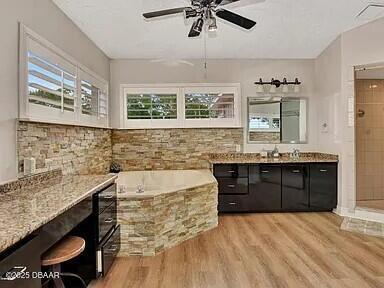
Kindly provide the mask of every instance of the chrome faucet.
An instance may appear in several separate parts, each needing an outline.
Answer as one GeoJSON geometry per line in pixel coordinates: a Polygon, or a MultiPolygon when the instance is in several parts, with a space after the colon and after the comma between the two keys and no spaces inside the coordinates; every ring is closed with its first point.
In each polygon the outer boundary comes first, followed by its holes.
{"type": "Polygon", "coordinates": [[[292,153],[291,154],[291,158],[294,160],[299,160],[300,158],[300,153],[299,149],[295,148],[294,148],[292,153]]]}

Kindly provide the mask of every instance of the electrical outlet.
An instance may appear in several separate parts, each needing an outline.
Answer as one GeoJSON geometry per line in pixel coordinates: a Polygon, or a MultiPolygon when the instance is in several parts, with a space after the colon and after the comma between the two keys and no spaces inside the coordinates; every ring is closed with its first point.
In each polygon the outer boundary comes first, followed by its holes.
{"type": "Polygon", "coordinates": [[[237,153],[241,152],[241,145],[240,144],[236,144],[235,146],[236,152],[239,152],[237,153]]]}

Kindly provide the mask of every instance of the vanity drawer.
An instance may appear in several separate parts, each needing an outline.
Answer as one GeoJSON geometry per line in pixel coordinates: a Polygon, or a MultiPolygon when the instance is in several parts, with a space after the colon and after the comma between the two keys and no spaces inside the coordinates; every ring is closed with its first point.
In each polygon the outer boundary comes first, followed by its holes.
{"type": "Polygon", "coordinates": [[[108,187],[104,190],[98,193],[98,213],[101,213],[114,202],[116,201],[117,190],[117,186],[118,185],[114,184],[108,187]]]}
{"type": "Polygon", "coordinates": [[[250,209],[249,201],[250,199],[248,195],[219,195],[218,198],[219,205],[218,206],[218,211],[221,212],[248,212],[250,209]]]}
{"type": "Polygon", "coordinates": [[[218,178],[218,186],[219,194],[248,194],[248,178],[218,178]]]}
{"type": "Polygon", "coordinates": [[[116,203],[112,203],[109,207],[106,208],[103,212],[98,215],[98,231],[99,229],[98,238],[99,243],[110,230],[113,227],[117,224],[116,209],[116,203]]]}
{"type": "Polygon", "coordinates": [[[214,167],[214,176],[217,177],[222,177],[239,178],[244,177],[244,178],[248,177],[248,165],[232,164],[215,164],[214,167]]]}

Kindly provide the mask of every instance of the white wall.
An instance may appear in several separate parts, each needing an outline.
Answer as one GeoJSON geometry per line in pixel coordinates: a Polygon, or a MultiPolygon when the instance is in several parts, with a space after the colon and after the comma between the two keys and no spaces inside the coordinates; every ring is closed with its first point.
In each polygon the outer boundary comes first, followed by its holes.
{"type": "Polygon", "coordinates": [[[317,122],[318,140],[318,145],[319,151],[333,153],[339,155],[340,162],[338,172],[338,202],[340,207],[343,199],[347,199],[346,191],[343,184],[343,172],[347,169],[342,169],[344,164],[342,157],[343,146],[342,144],[343,130],[340,124],[344,116],[341,112],[342,107],[341,86],[342,88],[341,69],[341,36],[336,39],[320,54],[315,63],[316,75],[316,93],[318,101],[318,118],[317,122]],[[328,127],[322,127],[324,123],[328,127]]]}
{"type": "MultiPolygon", "coordinates": [[[[256,96],[256,87],[253,83],[261,77],[265,80],[269,81],[272,77],[279,79],[286,77],[291,80],[297,77],[303,82],[301,96],[309,97],[309,119],[308,124],[309,140],[308,144],[292,145],[282,144],[278,145],[281,151],[291,151],[293,146],[298,147],[303,151],[313,151],[317,150],[317,121],[315,91],[315,64],[314,60],[256,60],[252,59],[232,60],[208,60],[208,70],[207,77],[205,77],[204,66],[203,60],[187,60],[195,65],[180,64],[176,66],[147,60],[128,60],[111,60],[111,111],[118,111],[120,104],[120,84],[170,83],[198,83],[202,82],[221,83],[241,83],[243,100],[242,102],[243,126],[246,127],[247,115],[247,97],[256,96]]],[[[244,148],[246,152],[260,151],[263,147],[268,148],[273,148],[273,145],[260,144],[246,144],[244,148]]],[[[119,127],[119,114],[111,115],[112,127],[119,127]]]]}
{"type": "Polygon", "coordinates": [[[316,88],[319,100],[330,97],[333,108],[336,112],[331,122],[333,125],[328,133],[321,133],[320,125],[321,117],[326,111],[325,106],[319,105],[319,148],[321,150],[339,153],[340,157],[340,162],[339,167],[341,168],[339,182],[339,208],[346,213],[352,213],[355,205],[355,137],[355,130],[354,123],[349,123],[349,116],[354,116],[355,111],[351,110],[348,103],[355,98],[354,83],[354,66],[371,64],[384,63],[384,37],[381,36],[384,29],[384,18],[379,19],[344,33],[329,46],[316,60],[316,75],[317,83],[316,88]]]}
{"type": "Polygon", "coordinates": [[[342,35],[342,59],[341,63],[342,83],[343,115],[345,115],[344,119],[340,123],[343,130],[343,167],[346,170],[344,174],[347,178],[343,180],[344,188],[343,193],[349,195],[342,204],[352,210],[355,204],[355,155],[355,130],[353,126],[348,125],[348,98],[354,99],[354,66],[369,64],[380,63],[384,63],[384,37],[382,37],[384,28],[384,17],[380,19],[357,28],[347,32],[342,35]]]}
{"type": "Polygon", "coordinates": [[[10,180],[15,179],[17,174],[16,153],[16,119],[18,115],[18,42],[19,38],[18,22],[21,22],[69,54],[74,58],[104,78],[109,80],[109,60],[101,50],[96,47],[65,15],[51,0],[2,0],[0,12],[0,33],[1,37],[0,54],[0,85],[1,89],[0,100],[0,183],[10,180]]]}

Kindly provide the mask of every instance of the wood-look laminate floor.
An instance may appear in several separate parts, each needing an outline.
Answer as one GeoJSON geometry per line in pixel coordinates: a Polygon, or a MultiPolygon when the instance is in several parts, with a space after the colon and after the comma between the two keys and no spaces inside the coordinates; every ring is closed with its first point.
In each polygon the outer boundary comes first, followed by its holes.
{"type": "Polygon", "coordinates": [[[384,210],[384,200],[359,200],[361,201],[356,201],[356,206],[360,208],[367,208],[377,210],[384,210]]]}
{"type": "Polygon", "coordinates": [[[353,288],[368,287],[384,287],[384,239],[346,232],[339,229],[342,219],[333,213],[290,213],[288,214],[253,214],[220,216],[219,227],[154,257],[137,257],[119,258],[105,279],[92,284],[91,288],[155,288],[159,287],[170,288],[182,288],[197,287],[208,288],[289,287],[349,287],[353,288]]]}

